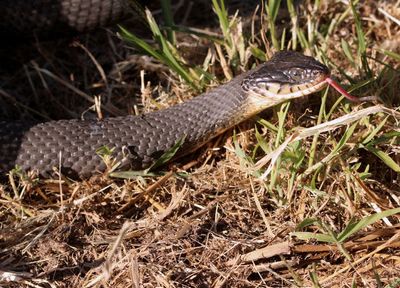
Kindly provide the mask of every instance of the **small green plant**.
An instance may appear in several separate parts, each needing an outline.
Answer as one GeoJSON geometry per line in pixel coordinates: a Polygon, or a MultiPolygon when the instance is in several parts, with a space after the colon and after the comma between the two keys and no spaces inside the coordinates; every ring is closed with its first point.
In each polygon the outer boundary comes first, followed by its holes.
{"type": "Polygon", "coordinates": [[[98,154],[101,158],[105,164],[107,168],[106,169],[107,173],[111,173],[115,170],[120,166],[121,162],[116,160],[114,157],[113,153],[115,149],[116,148],[110,148],[106,146],[102,146],[96,150],[96,154],[98,154]]]}
{"type": "Polygon", "coordinates": [[[395,209],[390,209],[377,213],[371,215],[363,218],[358,221],[354,219],[350,221],[343,231],[339,233],[335,233],[328,228],[329,227],[318,219],[308,218],[304,220],[299,224],[297,225],[296,230],[300,230],[308,226],[316,224],[320,229],[325,230],[325,233],[301,232],[294,232],[290,234],[302,240],[306,240],[315,239],[322,242],[341,244],[346,240],[361,230],[383,218],[391,216],[400,213],[400,208],[393,208],[395,209]]]}
{"type": "Polygon", "coordinates": [[[137,14],[144,15],[146,22],[152,33],[154,43],[151,44],[140,38],[120,25],[120,36],[127,42],[132,45],[142,53],[149,55],[153,57],[170,68],[173,73],[179,77],[193,89],[201,92],[214,79],[214,75],[207,72],[212,63],[208,55],[204,60],[203,65],[199,66],[191,66],[176,47],[176,32],[189,33],[206,39],[212,42],[215,48],[216,54],[223,69],[225,77],[229,80],[233,77],[231,66],[235,71],[242,70],[246,66],[250,54],[245,52],[246,43],[242,33],[242,25],[240,20],[237,15],[231,18],[229,17],[223,0],[212,0],[213,6],[215,12],[218,17],[223,37],[217,37],[188,28],[175,25],[173,20],[169,1],[162,1],[162,9],[166,26],[161,28],[157,23],[149,10],[137,14]]]}
{"type": "Polygon", "coordinates": [[[270,34],[270,37],[272,41],[273,46],[276,50],[280,50],[281,47],[280,47],[277,34],[276,33],[276,27],[275,23],[279,10],[281,4],[281,0],[270,0],[265,2],[265,8],[267,12],[268,25],[270,34]]]}
{"type": "Polygon", "coordinates": [[[134,178],[138,176],[156,176],[157,174],[151,172],[153,171],[157,168],[164,165],[170,161],[173,158],[184,143],[186,137],[183,137],[177,141],[171,148],[166,151],[151,165],[147,168],[143,170],[135,171],[120,171],[111,173],[110,176],[117,178],[129,179],[134,178]]]}
{"type": "Polygon", "coordinates": [[[148,9],[145,13],[150,28],[153,34],[153,37],[159,47],[154,47],[149,44],[124,28],[120,25],[121,34],[122,38],[129,43],[133,44],[137,48],[144,53],[149,55],[153,57],[162,63],[166,65],[179,76],[188,84],[193,88],[197,89],[198,87],[195,81],[196,79],[200,79],[200,75],[193,70],[189,69],[189,67],[184,64],[184,60],[180,57],[175,47],[168,40],[161,31],[151,13],[148,9]]]}

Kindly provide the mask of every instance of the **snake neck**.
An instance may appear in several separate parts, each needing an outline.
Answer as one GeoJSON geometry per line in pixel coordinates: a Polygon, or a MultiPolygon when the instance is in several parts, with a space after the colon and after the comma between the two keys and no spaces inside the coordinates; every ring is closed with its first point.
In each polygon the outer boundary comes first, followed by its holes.
{"type": "Polygon", "coordinates": [[[226,84],[213,89],[190,100],[163,110],[143,115],[142,118],[151,123],[156,122],[164,127],[162,134],[169,134],[172,130],[177,137],[185,137],[186,146],[190,146],[195,148],[244,120],[248,116],[243,113],[244,109],[249,103],[247,94],[241,87],[241,81],[242,77],[238,77],[226,84]]]}
{"type": "MultiPolygon", "coordinates": [[[[158,127],[151,137],[153,142],[155,137],[159,139],[158,150],[164,152],[174,145],[184,137],[184,143],[177,155],[182,156],[186,155],[203,145],[211,139],[221,134],[234,126],[258,113],[271,105],[271,102],[255,101],[249,93],[242,89],[242,81],[247,73],[238,76],[231,81],[196,97],[190,100],[163,110],[142,115],[141,118],[152,127],[158,127]]],[[[157,154],[156,151],[148,151],[152,154],[157,154]]]]}

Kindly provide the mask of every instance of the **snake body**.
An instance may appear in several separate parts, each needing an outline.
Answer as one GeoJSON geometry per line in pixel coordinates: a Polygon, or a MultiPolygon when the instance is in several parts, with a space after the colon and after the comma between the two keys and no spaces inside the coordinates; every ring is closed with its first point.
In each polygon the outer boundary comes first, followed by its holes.
{"type": "Polygon", "coordinates": [[[117,20],[126,15],[128,10],[129,0],[2,0],[0,3],[0,34],[3,39],[18,39],[22,37],[35,35],[41,38],[57,37],[78,32],[83,32],[91,30],[97,27],[106,25],[117,20]]]}
{"type": "Polygon", "coordinates": [[[182,139],[185,140],[177,154],[184,155],[196,149],[214,137],[240,122],[265,109],[287,100],[309,94],[319,90],[326,85],[325,79],[329,73],[328,68],[314,59],[295,52],[279,52],[269,61],[250,71],[236,77],[229,82],[190,100],[163,110],[137,116],[130,116],[111,118],[100,120],[68,120],[54,121],[38,124],[30,124],[19,122],[0,122],[0,171],[8,171],[17,165],[24,170],[36,170],[45,177],[53,173],[54,169],[60,168],[63,174],[74,177],[87,177],[105,170],[107,166],[96,151],[103,146],[113,149],[112,156],[120,164],[120,169],[139,169],[147,167],[182,139]]]}
{"type": "Polygon", "coordinates": [[[5,170],[12,168],[15,164],[26,170],[36,169],[45,176],[52,171],[52,167],[58,167],[61,160],[63,173],[70,176],[78,175],[82,177],[90,176],[98,171],[104,171],[106,167],[100,156],[95,151],[103,146],[115,150],[114,157],[133,169],[145,168],[185,136],[183,151],[198,146],[209,139],[217,132],[236,124],[232,119],[237,119],[245,102],[245,95],[240,88],[241,80],[238,78],[233,81],[214,90],[197,97],[190,101],[159,111],[138,116],[131,116],[108,118],[101,120],[70,120],[52,121],[35,125],[14,122],[0,123],[0,169],[5,170]]]}
{"type": "MultiPolygon", "coordinates": [[[[7,172],[18,165],[23,171],[34,170],[45,177],[53,174],[55,169],[68,176],[84,178],[106,170],[106,164],[96,151],[103,146],[111,149],[113,158],[121,169],[139,169],[146,168],[177,143],[184,138],[183,144],[178,152],[180,156],[187,154],[224,131],[266,108],[290,99],[315,92],[325,85],[324,80],[329,72],[326,67],[312,58],[293,52],[282,52],[277,54],[269,61],[250,71],[238,76],[229,82],[191,100],[163,110],[138,116],[130,116],[111,118],[100,120],[70,120],[52,121],[44,123],[0,122],[0,172],[7,172]]],[[[129,0],[0,0],[0,35],[13,35],[17,37],[35,34],[39,36],[56,35],[87,31],[118,19],[126,13],[129,0]]]]}

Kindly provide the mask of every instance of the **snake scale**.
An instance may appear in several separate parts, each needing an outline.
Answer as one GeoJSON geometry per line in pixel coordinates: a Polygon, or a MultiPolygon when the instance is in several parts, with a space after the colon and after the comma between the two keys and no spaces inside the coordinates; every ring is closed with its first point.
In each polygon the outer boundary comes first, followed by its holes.
{"type": "Polygon", "coordinates": [[[100,26],[104,26],[116,21],[122,17],[128,15],[130,0],[0,0],[0,34],[3,39],[31,37],[34,35],[43,38],[51,38],[88,31],[100,26]]]}
{"type": "MultiPolygon", "coordinates": [[[[227,83],[182,103],[170,107],[166,109],[137,116],[132,115],[98,120],[64,120],[41,123],[9,122],[0,121],[0,171],[4,173],[17,166],[25,171],[34,170],[44,177],[51,176],[59,167],[65,176],[85,178],[104,171],[107,167],[97,151],[103,146],[112,149],[112,157],[120,163],[119,169],[142,169],[149,166],[179,141],[185,139],[177,155],[185,155],[198,148],[214,137],[265,109],[291,99],[314,93],[327,85],[326,78],[330,75],[327,67],[314,59],[296,52],[285,51],[277,53],[268,61],[251,70],[236,77],[227,83]]],[[[54,2],[64,3],[115,3],[120,1],[114,0],[58,0],[54,2]]],[[[102,15],[113,15],[102,10],[95,10],[102,15]]],[[[81,6],[86,12],[78,12],[87,15],[87,6],[81,6]]],[[[40,0],[28,2],[44,2],[52,0],[40,0]]],[[[100,19],[100,16],[90,15],[94,19],[100,19]]],[[[70,14],[78,10],[70,9],[70,14]]],[[[106,22],[111,18],[107,16],[104,21],[106,22]]]]}

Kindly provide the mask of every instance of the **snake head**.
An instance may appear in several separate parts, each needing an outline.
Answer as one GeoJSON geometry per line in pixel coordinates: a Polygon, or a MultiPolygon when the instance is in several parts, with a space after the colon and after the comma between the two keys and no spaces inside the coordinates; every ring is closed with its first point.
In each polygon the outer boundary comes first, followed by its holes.
{"type": "Polygon", "coordinates": [[[269,61],[265,63],[258,69],[244,78],[242,84],[242,88],[246,91],[250,91],[260,96],[275,99],[280,101],[295,98],[313,93],[320,90],[327,85],[326,80],[330,73],[327,67],[313,58],[294,51],[282,51],[275,54],[269,61]]]}

